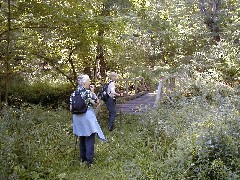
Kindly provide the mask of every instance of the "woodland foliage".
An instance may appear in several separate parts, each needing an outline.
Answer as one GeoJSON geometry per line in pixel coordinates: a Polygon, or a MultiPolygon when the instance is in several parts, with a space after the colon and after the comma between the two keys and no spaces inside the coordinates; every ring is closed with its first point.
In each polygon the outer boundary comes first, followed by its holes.
{"type": "Polygon", "coordinates": [[[157,79],[167,69],[168,73],[177,72],[181,69],[203,72],[211,70],[217,71],[222,80],[232,84],[239,82],[239,4],[237,0],[227,0],[223,1],[213,0],[149,1],[144,0],[136,1],[128,0],[120,1],[116,0],[88,1],[63,0],[59,1],[42,1],[9,0],[0,2],[1,7],[0,20],[1,24],[0,31],[0,46],[1,52],[0,57],[1,75],[1,98],[7,103],[11,84],[15,76],[21,76],[24,81],[42,80],[44,78],[51,82],[58,80],[67,82],[75,86],[76,76],[80,73],[88,73],[95,82],[105,81],[108,70],[116,70],[123,77],[149,76],[147,75],[155,70],[160,69],[156,75],[157,79]]]}
{"type": "Polygon", "coordinates": [[[116,126],[113,132],[107,131],[107,112],[105,108],[97,117],[107,139],[106,144],[96,140],[95,151],[95,163],[92,169],[80,164],[78,156],[79,150],[77,146],[75,151],[75,138],[72,133],[71,116],[69,111],[60,107],[54,110],[51,108],[47,109],[37,105],[24,104],[20,107],[4,108],[1,112],[0,120],[1,124],[0,133],[2,138],[0,146],[0,174],[1,179],[98,179],[142,179],[239,179],[240,173],[240,161],[239,113],[240,107],[239,100],[239,90],[216,83],[209,83],[215,79],[207,75],[196,75],[185,82],[185,89],[177,89],[182,93],[170,99],[165,97],[158,107],[141,116],[121,115],[116,117],[116,126]],[[183,92],[195,94],[192,96],[183,96],[183,92]]]}
{"type": "Polygon", "coordinates": [[[240,174],[239,159],[239,87],[240,47],[239,36],[240,6],[238,0],[137,0],[50,0],[0,0],[0,103],[1,109],[0,126],[0,179],[100,179],[159,179],[239,179],[240,174]],[[177,86],[178,91],[175,97],[165,96],[159,107],[142,116],[117,116],[116,131],[111,134],[107,131],[106,112],[100,113],[98,118],[108,139],[106,144],[96,143],[96,166],[92,171],[82,165],[80,174],[78,159],[73,159],[75,139],[72,134],[71,115],[68,110],[68,100],[70,92],[75,88],[77,75],[86,72],[97,85],[107,80],[107,73],[111,70],[117,71],[120,78],[144,77],[151,91],[155,90],[160,77],[176,74],[183,80],[177,86]]]}

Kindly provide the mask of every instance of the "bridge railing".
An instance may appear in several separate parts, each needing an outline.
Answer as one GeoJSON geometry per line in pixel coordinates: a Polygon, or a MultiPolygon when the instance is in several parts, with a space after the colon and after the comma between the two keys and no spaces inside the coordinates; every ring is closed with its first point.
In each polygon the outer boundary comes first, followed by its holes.
{"type": "Polygon", "coordinates": [[[121,79],[117,80],[117,84],[119,85],[117,88],[119,92],[123,93],[124,96],[123,97],[118,99],[120,101],[126,101],[132,99],[133,99],[144,94],[148,91],[148,88],[143,77],[136,77],[138,78],[133,78],[121,79]]]}
{"type": "MultiPolygon", "coordinates": [[[[143,77],[137,77],[135,78],[118,79],[116,82],[116,91],[123,94],[123,97],[117,98],[117,103],[122,103],[138,97],[148,92],[148,88],[143,77]]],[[[105,102],[101,101],[100,102],[95,111],[96,111],[96,114],[100,111],[101,107],[104,103],[105,102]]]]}
{"type": "Polygon", "coordinates": [[[180,76],[176,75],[170,75],[172,76],[162,77],[160,78],[159,81],[158,87],[156,95],[156,99],[154,105],[155,108],[163,98],[163,96],[169,97],[170,96],[173,95],[176,89],[176,79],[180,76]],[[168,96],[166,96],[167,94],[168,96]]]}

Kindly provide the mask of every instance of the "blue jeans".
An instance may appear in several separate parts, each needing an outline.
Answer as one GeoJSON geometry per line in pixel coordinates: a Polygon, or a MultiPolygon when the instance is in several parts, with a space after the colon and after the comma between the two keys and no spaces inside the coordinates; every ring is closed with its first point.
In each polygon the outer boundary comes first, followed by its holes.
{"type": "Polygon", "coordinates": [[[82,162],[87,161],[88,164],[92,164],[93,163],[94,151],[95,135],[95,133],[94,133],[89,136],[81,136],[79,137],[80,143],[79,142],[80,148],[80,158],[82,162]]]}
{"type": "Polygon", "coordinates": [[[110,97],[109,97],[106,102],[106,105],[109,112],[109,122],[108,126],[111,127],[113,127],[114,121],[115,121],[116,111],[115,99],[114,99],[110,97]]]}

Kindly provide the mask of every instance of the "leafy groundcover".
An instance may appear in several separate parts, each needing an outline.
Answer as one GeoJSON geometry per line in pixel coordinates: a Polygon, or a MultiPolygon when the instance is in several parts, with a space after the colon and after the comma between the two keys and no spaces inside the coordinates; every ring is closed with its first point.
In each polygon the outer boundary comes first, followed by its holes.
{"type": "Polygon", "coordinates": [[[191,98],[181,98],[174,102],[164,102],[160,104],[158,108],[150,111],[146,114],[139,116],[127,115],[121,114],[116,117],[115,129],[111,132],[107,131],[107,113],[103,111],[98,117],[101,126],[108,141],[103,143],[96,139],[95,150],[95,162],[93,167],[89,169],[85,164],[80,164],[79,159],[79,149],[78,145],[75,153],[75,138],[72,133],[72,124],[71,115],[67,109],[47,109],[40,106],[23,105],[21,108],[10,107],[2,109],[0,122],[1,124],[0,134],[1,138],[0,151],[1,152],[0,159],[1,164],[0,169],[0,179],[239,179],[240,177],[240,134],[239,124],[240,120],[239,109],[236,105],[236,96],[216,98],[210,101],[202,96],[196,96],[191,98]]]}

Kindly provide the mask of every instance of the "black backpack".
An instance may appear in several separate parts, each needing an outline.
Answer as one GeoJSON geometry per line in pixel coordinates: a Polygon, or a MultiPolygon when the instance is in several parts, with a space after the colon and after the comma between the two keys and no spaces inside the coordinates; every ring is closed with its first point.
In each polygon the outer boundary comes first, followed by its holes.
{"type": "Polygon", "coordinates": [[[106,102],[109,96],[108,92],[107,94],[108,86],[109,85],[111,81],[110,82],[105,84],[100,88],[98,93],[97,94],[98,99],[100,99],[104,101],[105,102],[106,102]]]}
{"type": "Polygon", "coordinates": [[[86,113],[88,107],[85,102],[85,101],[82,97],[82,92],[81,92],[78,90],[76,90],[75,93],[75,95],[73,95],[72,100],[72,114],[81,114],[86,113]]]}

